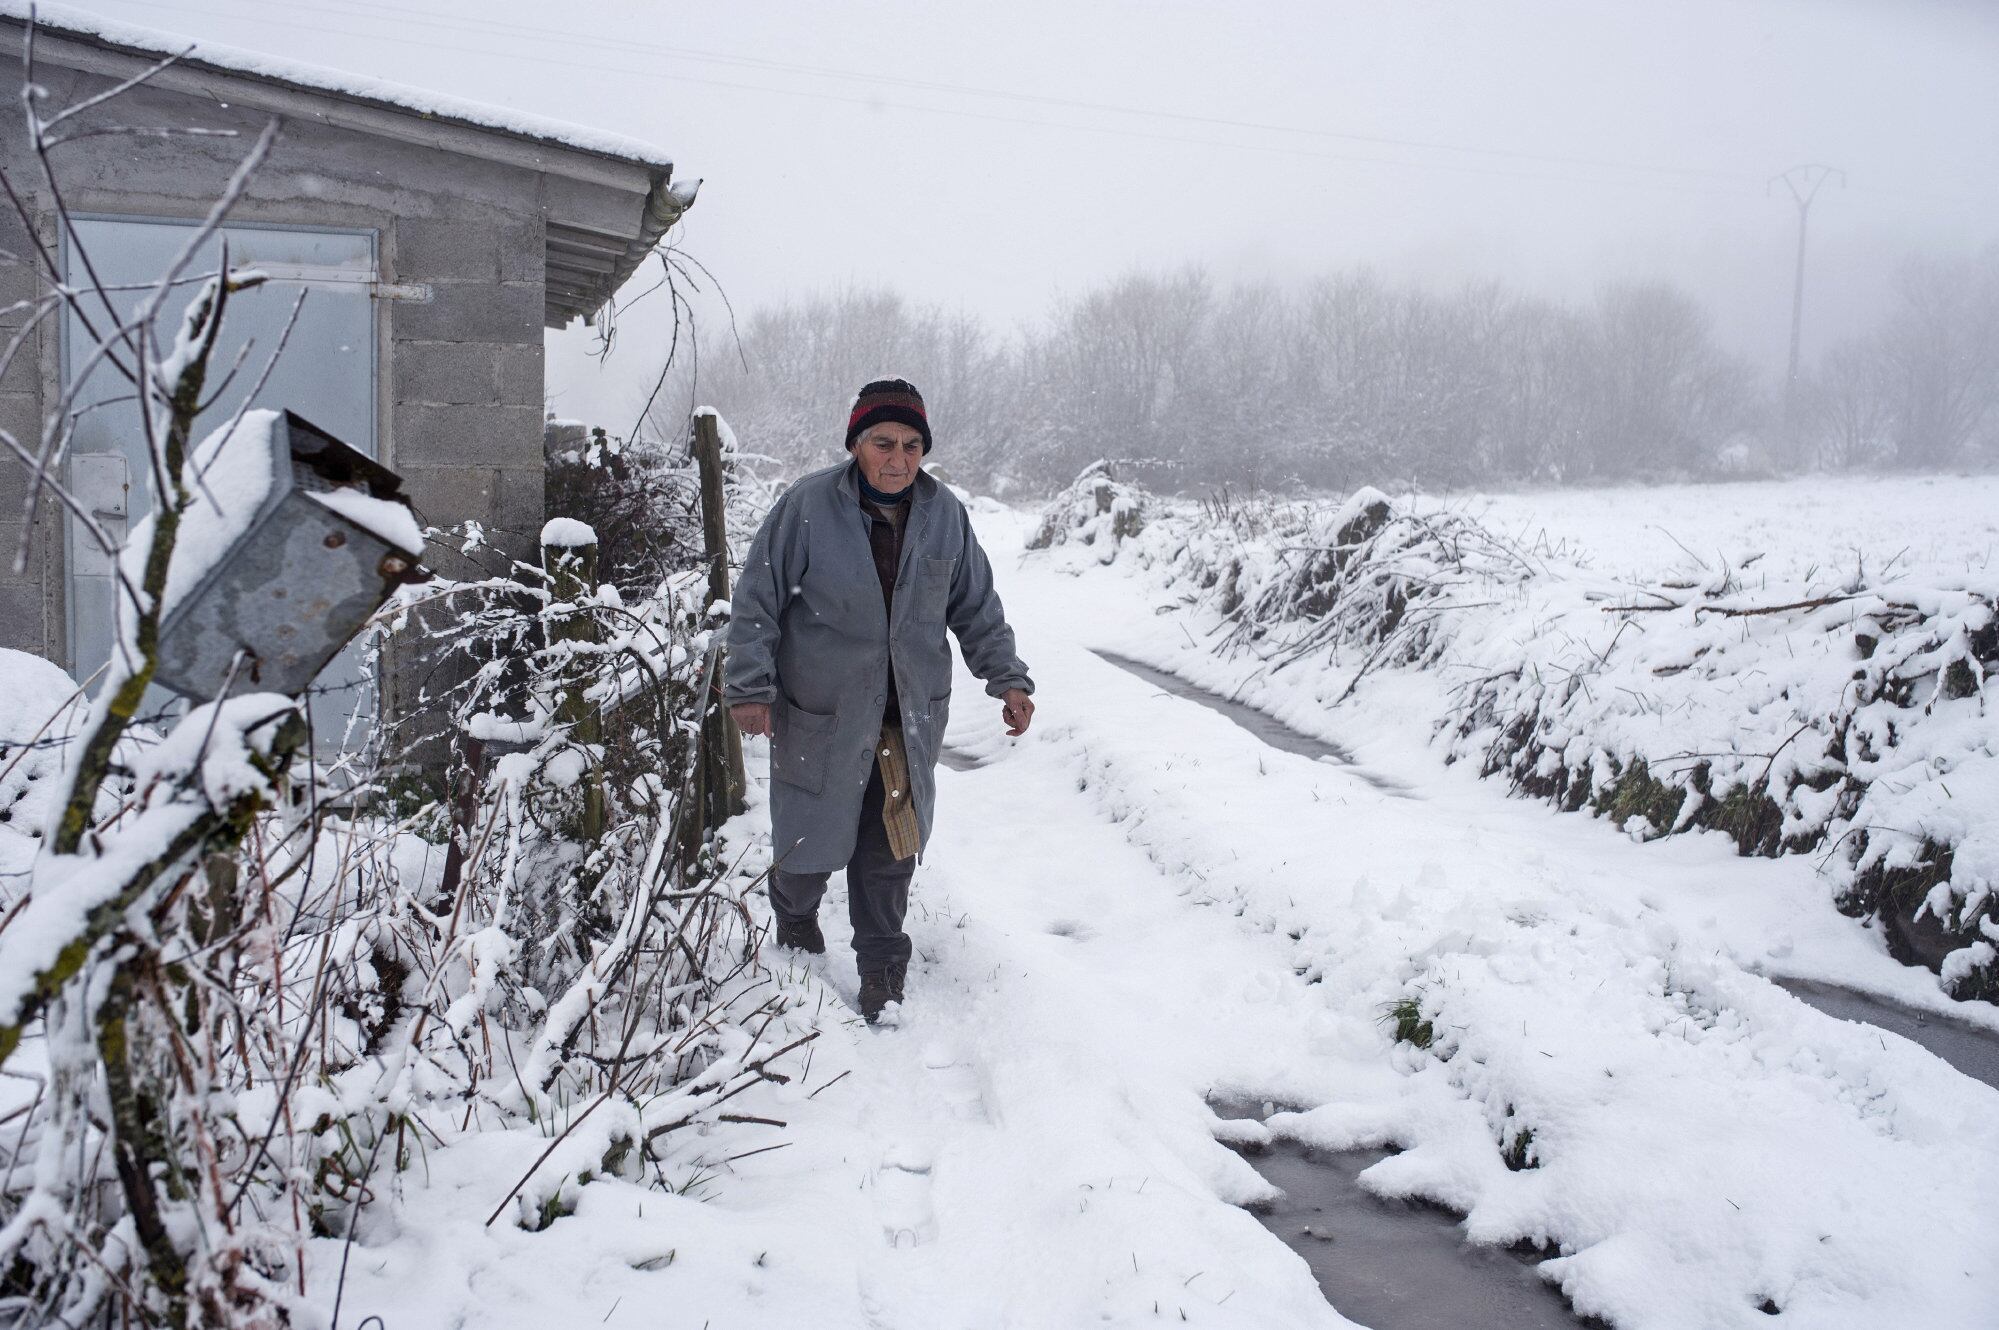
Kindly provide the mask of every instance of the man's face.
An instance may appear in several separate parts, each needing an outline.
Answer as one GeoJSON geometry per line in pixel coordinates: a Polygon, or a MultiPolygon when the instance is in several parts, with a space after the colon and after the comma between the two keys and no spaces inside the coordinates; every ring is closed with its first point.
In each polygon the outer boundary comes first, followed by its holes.
{"type": "Polygon", "coordinates": [[[899,493],[910,485],[920,467],[923,454],[922,433],[914,427],[897,422],[883,422],[870,427],[856,439],[851,449],[866,481],[877,490],[889,494],[899,493]]]}

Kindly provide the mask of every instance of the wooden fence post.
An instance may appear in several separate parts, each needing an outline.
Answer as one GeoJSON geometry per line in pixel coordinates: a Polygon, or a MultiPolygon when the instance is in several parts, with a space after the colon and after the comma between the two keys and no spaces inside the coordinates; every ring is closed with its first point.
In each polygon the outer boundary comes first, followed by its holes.
{"type": "MultiPolygon", "coordinates": [[[[705,826],[711,830],[744,810],[746,785],[741,736],[724,703],[719,659],[702,715],[702,809],[705,826]]],[[[704,551],[708,572],[708,604],[731,599],[724,485],[724,465],[718,417],[711,411],[700,411],[693,418],[693,448],[700,472],[704,551]]]]}

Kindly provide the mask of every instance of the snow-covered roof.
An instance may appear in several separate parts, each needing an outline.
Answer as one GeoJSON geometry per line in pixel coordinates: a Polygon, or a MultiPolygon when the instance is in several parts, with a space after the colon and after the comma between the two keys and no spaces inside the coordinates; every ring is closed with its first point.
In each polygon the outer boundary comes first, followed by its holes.
{"type": "MultiPolygon", "coordinates": [[[[230,79],[229,100],[352,130],[534,170],[556,185],[542,199],[546,234],[544,323],[552,328],[595,315],[693,202],[699,181],[672,182],[672,158],[658,147],[629,137],[417,88],[134,25],[65,5],[33,4],[38,59],[118,78],[132,77],[167,55],[179,57],[150,80],[158,88],[215,98],[217,79],[230,79]]],[[[0,34],[17,46],[31,14],[30,0],[0,0],[0,34]]]]}
{"type": "MultiPolygon", "coordinates": [[[[222,70],[401,110],[560,147],[670,171],[673,160],[664,150],[635,138],[380,79],[132,24],[61,4],[33,4],[37,27],[153,56],[183,55],[185,65],[222,70]]],[[[0,0],[0,16],[26,22],[31,7],[30,0],[0,0]]]]}

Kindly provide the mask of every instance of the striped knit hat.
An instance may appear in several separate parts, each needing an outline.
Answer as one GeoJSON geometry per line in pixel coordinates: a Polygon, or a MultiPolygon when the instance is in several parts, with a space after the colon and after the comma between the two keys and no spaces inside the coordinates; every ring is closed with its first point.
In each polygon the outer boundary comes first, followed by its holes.
{"type": "Polygon", "coordinates": [[[922,396],[912,384],[900,378],[887,378],[873,381],[864,386],[853,400],[844,445],[850,449],[859,435],[871,426],[885,422],[900,423],[919,430],[923,440],[923,450],[926,455],[931,450],[933,441],[922,396]]]}

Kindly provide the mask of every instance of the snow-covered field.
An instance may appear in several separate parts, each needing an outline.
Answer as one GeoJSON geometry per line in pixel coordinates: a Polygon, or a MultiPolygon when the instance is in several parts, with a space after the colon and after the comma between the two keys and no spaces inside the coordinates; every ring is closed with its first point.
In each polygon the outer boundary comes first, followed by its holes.
{"type": "Polygon", "coordinates": [[[1999,475],[1929,476],[1892,477],[1830,476],[1805,481],[1772,481],[1479,494],[1453,500],[1491,527],[1527,543],[1564,542],[1592,567],[1611,576],[1652,578],[1722,557],[1738,563],[1745,553],[1763,552],[1762,572],[1775,579],[1810,581],[1815,574],[1830,581],[1851,574],[1860,558],[1871,576],[1893,561],[1894,574],[1928,577],[1993,569],[1999,554],[1999,475]]]}
{"type": "MultiPolygon", "coordinates": [[[[900,1029],[836,1025],[799,1083],[766,1091],[744,1112],[785,1119],[784,1149],[714,1163],[696,1201],[610,1178],[583,1187],[578,1210],[537,1235],[480,1222],[537,1143],[495,1144],[504,1161],[447,1151],[399,1223],[365,1231],[350,1264],[343,1324],[379,1312],[392,1325],[1031,1327],[1098,1325],[1341,1326],[1300,1261],[1240,1208],[1265,1185],[1222,1141],[1272,1133],[1325,1146],[1386,1143],[1401,1150],[1363,1176],[1380,1195],[1427,1197],[1463,1212],[1474,1241],[1537,1241],[1557,1256],[1542,1267],[1579,1307],[1621,1327],[1986,1327],[1999,1303],[1999,1095],[1901,1038],[1819,1014],[1767,980],[1772,972],[1824,977],[1941,1009],[1933,978],[1889,961],[1872,936],[1835,913],[1808,859],[1745,860],[1713,833],[1639,845],[1600,821],[1513,799],[1430,747],[1424,678],[1389,674],[1320,726],[1354,752],[1358,768],[1278,752],[1201,705],[1164,693],[1093,653],[1110,649],[1188,673],[1215,669],[1145,574],[1064,553],[1019,555],[1027,518],[989,510],[980,525],[1039,689],[1036,730],[1014,742],[967,677],[949,741],[975,768],[939,772],[939,831],[913,890],[917,961],[900,1029]],[[1395,1041],[1385,1008],[1412,997],[1435,1035],[1428,1050],[1395,1041]],[[1274,1101],[1267,1123],[1223,1123],[1211,1100],[1274,1101]]],[[[780,973],[804,993],[853,992],[837,878],[825,916],[833,956],[780,973]]]]}

